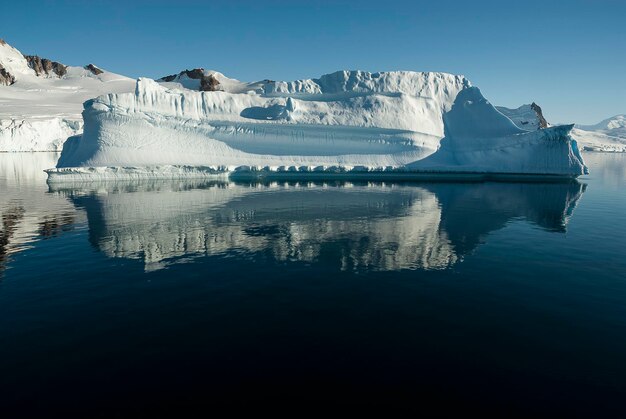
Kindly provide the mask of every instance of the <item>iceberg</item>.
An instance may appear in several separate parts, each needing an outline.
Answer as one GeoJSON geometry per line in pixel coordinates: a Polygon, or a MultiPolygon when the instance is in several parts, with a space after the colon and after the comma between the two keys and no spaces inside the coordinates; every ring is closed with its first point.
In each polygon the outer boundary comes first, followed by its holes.
{"type": "Polygon", "coordinates": [[[309,177],[344,176],[370,177],[391,175],[408,178],[437,174],[496,176],[527,175],[574,177],[587,173],[576,144],[569,135],[572,126],[559,126],[533,132],[521,129],[489,103],[465,77],[443,73],[339,71],[319,78],[289,82],[266,81],[253,84],[248,92],[240,86],[230,91],[194,91],[183,88],[169,88],[150,79],[140,78],[133,93],[119,93],[103,95],[84,103],[84,131],[82,137],[73,137],[66,142],[56,168],[47,171],[51,182],[75,179],[113,179],[142,177],[165,178],[239,175],[309,177]]]}

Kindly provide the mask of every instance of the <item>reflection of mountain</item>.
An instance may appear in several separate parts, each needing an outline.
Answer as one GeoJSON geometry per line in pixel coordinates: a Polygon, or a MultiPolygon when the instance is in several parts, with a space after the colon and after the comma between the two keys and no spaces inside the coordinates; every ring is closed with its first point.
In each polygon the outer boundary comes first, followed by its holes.
{"type": "Polygon", "coordinates": [[[42,170],[55,165],[58,155],[54,153],[0,153],[0,275],[10,255],[29,247],[34,240],[54,236],[64,229],[69,228],[75,221],[76,213],[71,203],[62,197],[47,193],[46,175],[42,170]]]}
{"type": "Polygon", "coordinates": [[[66,190],[76,205],[87,210],[91,243],[110,257],[141,258],[149,270],[203,255],[266,252],[278,261],[330,262],[348,270],[440,269],[449,267],[474,249],[490,232],[501,228],[511,220],[522,219],[552,231],[564,231],[568,216],[584,189],[580,183],[520,184],[509,183],[425,184],[412,185],[406,184],[282,184],[248,185],[232,183],[208,183],[156,182],[145,184],[111,184],[66,190]]]}

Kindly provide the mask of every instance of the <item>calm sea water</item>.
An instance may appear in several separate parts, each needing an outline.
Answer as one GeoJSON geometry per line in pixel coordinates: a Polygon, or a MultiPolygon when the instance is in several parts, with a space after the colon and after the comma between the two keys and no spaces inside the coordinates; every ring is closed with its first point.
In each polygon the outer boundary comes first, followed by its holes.
{"type": "Polygon", "coordinates": [[[624,413],[626,389],[626,154],[586,154],[591,175],[572,183],[286,183],[252,184],[197,181],[185,182],[107,183],[49,188],[41,169],[54,166],[55,154],[0,154],[0,407],[11,410],[101,414],[217,407],[296,406],[298,413],[325,406],[431,409],[478,409],[490,412],[593,414],[624,413]]]}

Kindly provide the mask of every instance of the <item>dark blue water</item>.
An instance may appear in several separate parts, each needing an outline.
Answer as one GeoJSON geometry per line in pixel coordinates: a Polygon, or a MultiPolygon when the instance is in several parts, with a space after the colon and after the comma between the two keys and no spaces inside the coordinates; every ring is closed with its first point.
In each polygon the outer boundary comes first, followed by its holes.
{"type": "Polygon", "coordinates": [[[626,412],[626,155],[586,154],[592,175],[572,183],[287,183],[253,184],[197,181],[186,182],[109,183],[48,188],[40,169],[54,165],[53,154],[0,155],[0,404],[6,412],[75,413],[90,416],[204,408],[207,412],[226,406],[234,410],[267,407],[303,412],[328,408],[414,410],[420,412],[480,411],[505,414],[609,415],[626,412]]]}

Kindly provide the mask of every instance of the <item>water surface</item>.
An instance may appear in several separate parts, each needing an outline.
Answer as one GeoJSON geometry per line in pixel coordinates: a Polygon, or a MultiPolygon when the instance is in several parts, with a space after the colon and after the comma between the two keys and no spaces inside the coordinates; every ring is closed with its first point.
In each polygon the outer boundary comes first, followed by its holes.
{"type": "Polygon", "coordinates": [[[579,414],[620,411],[626,391],[626,233],[626,155],[585,154],[592,175],[570,183],[382,183],[301,182],[243,183],[202,181],[121,182],[47,187],[42,169],[54,166],[55,154],[30,154],[0,154],[0,399],[5,406],[96,413],[231,403],[235,406],[350,404],[357,408],[372,405],[478,409],[506,412],[579,414]]]}

